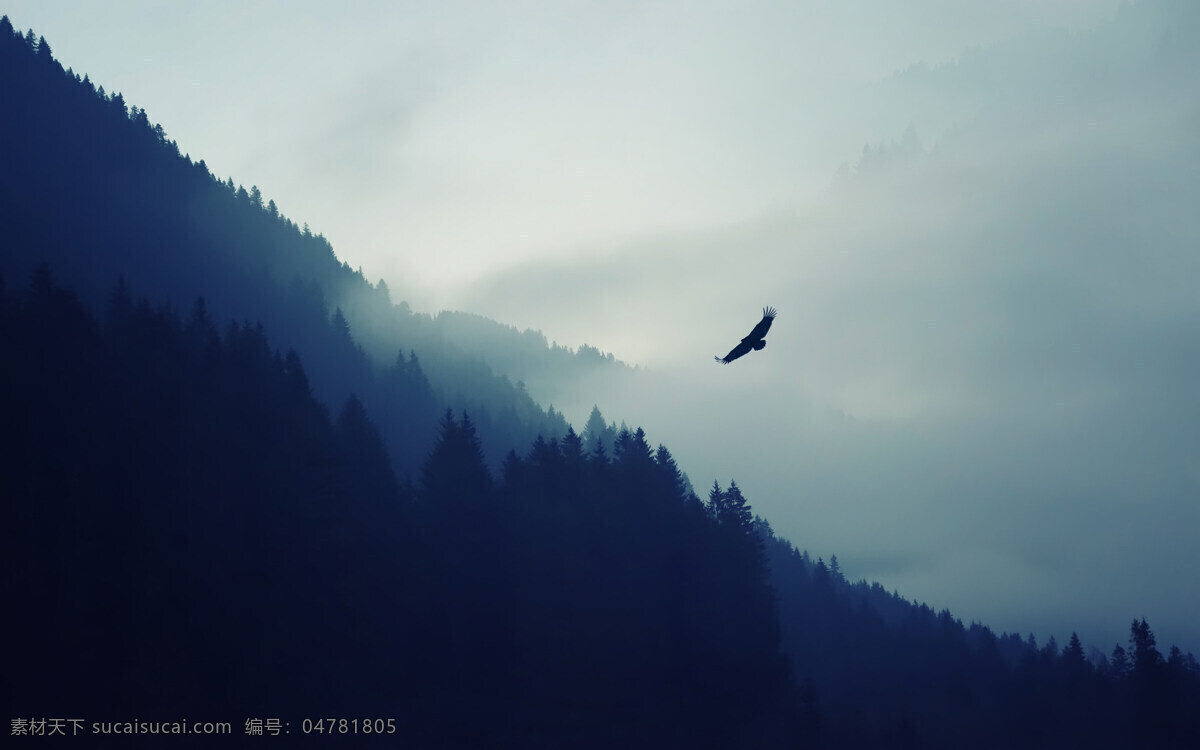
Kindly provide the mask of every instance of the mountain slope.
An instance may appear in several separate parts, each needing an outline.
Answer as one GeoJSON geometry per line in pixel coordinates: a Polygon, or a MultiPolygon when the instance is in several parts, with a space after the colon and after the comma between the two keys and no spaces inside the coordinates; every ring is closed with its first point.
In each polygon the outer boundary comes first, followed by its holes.
{"type": "Polygon", "coordinates": [[[396,483],[374,424],[353,397],[334,420],[312,396],[300,358],[272,351],[261,328],[231,325],[222,335],[199,304],[184,322],[171,311],[118,295],[100,321],[42,267],[27,290],[0,288],[0,324],[7,355],[0,365],[0,411],[8,450],[0,458],[4,511],[4,595],[24,604],[8,620],[15,639],[5,697],[14,717],[67,709],[87,722],[139,716],[150,722],[180,716],[229,721],[242,736],[241,715],[279,717],[292,735],[312,734],[310,718],[373,722],[351,730],[359,743],[510,747],[756,746],[798,736],[786,661],[779,647],[764,561],[745,518],[713,517],[685,487],[668,451],[651,452],[641,431],[618,436],[612,461],[584,453],[575,433],[534,444],[526,459],[510,456],[498,481],[489,474],[470,418],[447,415],[415,487],[396,483]]]}
{"type": "Polygon", "coordinates": [[[392,304],[384,285],[374,286],[337,259],[327,241],[281,215],[271,200],[211,176],[203,161],[192,163],[141,110],[61,69],[46,42],[23,38],[6,22],[0,41],[0,140],[6,144],[6,164],[0,175],[0,271],[18,282],[29,278],[36,264],[44,262],[92,308],[102,306],[119,279],[183,310],[201,297],[216,321],[260,321],[276,346],[296,349],[308,364],[314,390],[326,404],[336,408],[355,392],[377,416],[397,470],[409,474],[432,443],[435,418],[447,404],[469,410],[486,433],[487,451],[495,466],[508,449],[526,444],[539,434],[561,434],[567,428],[562,416],[548,413],[469,350],[456,345],[405,306],[392,304]],[[396,391],[392,371],[405,370],[432,383],[428,391],[396,391]]]}

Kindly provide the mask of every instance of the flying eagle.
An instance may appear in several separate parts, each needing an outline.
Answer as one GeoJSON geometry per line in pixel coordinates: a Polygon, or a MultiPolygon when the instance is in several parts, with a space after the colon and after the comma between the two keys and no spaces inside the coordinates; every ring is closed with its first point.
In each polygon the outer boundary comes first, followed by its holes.
{"type": "Polygon", "coordinates": [[[727,364],[743,356],[752,350],[760,350],[766,347],[765,337],[771,326],[776,315],[776,310],[770,306],[763,309],[763,318],[745,338],[724,357],[714,357],[715,360],[723,364],[727,364]]]}

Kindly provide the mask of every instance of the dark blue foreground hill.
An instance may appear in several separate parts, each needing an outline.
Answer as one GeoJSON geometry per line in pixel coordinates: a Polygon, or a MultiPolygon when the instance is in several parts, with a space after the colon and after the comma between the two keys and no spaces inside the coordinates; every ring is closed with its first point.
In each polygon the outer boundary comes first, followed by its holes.
{"type": "Polygon", "coordinates": [[[415,487],[396,482],[376,430],[357,399],[350,399],[335,420],[313,399],[299,358],[272,351],[257,328],[233,326],[219,333],[200,304],[186,318],[119,298],[100,321],[42,272],[28,291],[0,296],[0,326],[9,352],[0,370],[6,451],[0,460],[5,502],[5,597],[23,603],[10,614],[8,705],[14,717],[69,710],[73,716],[277,716],[296,724],[304,716],[394,716],[405,740],[442,746],[580,747],[757,746],[805,736],[799,699],[783,657],[762,548],[746,516],[714,517],[684,486],[668,451],[651,451],[640,431],[619,435],[612,460],[586,452],[575,434],[536,443],[525,458],[510,454],[498,481],[490,477],[471,420],[447,415],[415,487]]]}

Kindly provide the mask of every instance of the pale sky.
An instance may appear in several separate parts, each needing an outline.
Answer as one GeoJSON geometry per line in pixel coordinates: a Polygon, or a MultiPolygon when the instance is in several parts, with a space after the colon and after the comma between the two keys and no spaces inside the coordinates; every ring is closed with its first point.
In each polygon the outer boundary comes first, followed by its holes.
{"type": "Polygon", "coordinates": [[[141,108],[195,159],[276,201],[283,213],[329,238],[339,256],[423,312],[451,308],[480,313],[572,346],[589,343],[654,371],[643,393],[603,393],[582,383],[573,402],[557,404],[578,427],[593,402],[669,446],[698,487],[734,478],[779,532],[818,555],[838,554],[844,570],[1000,630],[1081,638],[1107,653],[1136,617],[1146,617],[1167,645],[1200,651],[1197,530],[1200,526],[1200,303],[1196,302],[1200,100],[1161,56],[1162,29],[1118,14],[1118,0],[615,3],[105,3],[9,1],[1,9],[17,28],[45,35],[59,60],[141,108]],[[914,127],[918,154],[910,166],[852,188],[831,186],[840,164],[858,165],[865,143],[898,142],[914,127]],[[748,332],[767,303],[780,309],[766,349],[724,369],[711,363],[748,332]],[[1166,64],[1148,87],[1142,72],[1166,64]]]}
{"type": "Polygon", "coordinates": [[[914,5],[889,2],[429,2],[49,2],[6,2],[13,25],[45,35],[59,60],[147,110],[187,152],[204,159],[215,173],[259,188],[288,215],[327,235],[340,257],[431,305],[465,306],[461,284],[522,260],[595,255],[657,232],[705,230],[791,206],[824,187],[840,162],[854,158],[864,141],[896,136],[872,123],[849,124],[835,106],[853,90],[913,63],[950,61],[966,47],[1004,39],[1042,22],[1085,28],[1111,12],[1117,2],[1051,0],[981,3],[928,0],[914,5]]]}

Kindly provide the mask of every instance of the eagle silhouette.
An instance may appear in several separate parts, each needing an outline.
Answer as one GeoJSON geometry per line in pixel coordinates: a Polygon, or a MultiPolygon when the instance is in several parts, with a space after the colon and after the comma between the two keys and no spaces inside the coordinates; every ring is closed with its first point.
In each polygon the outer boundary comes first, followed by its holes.
{"type": "Polygon", "coordinates": [[[772,307],[766,307],[763,311],[763,318],[746,337],[724,357],[713,357],[718,363],[727,364],[743,356],[752,350],[760,350],[766,347],[765,337],[771,326],[776,315],[776,310],[772,307]]]}

